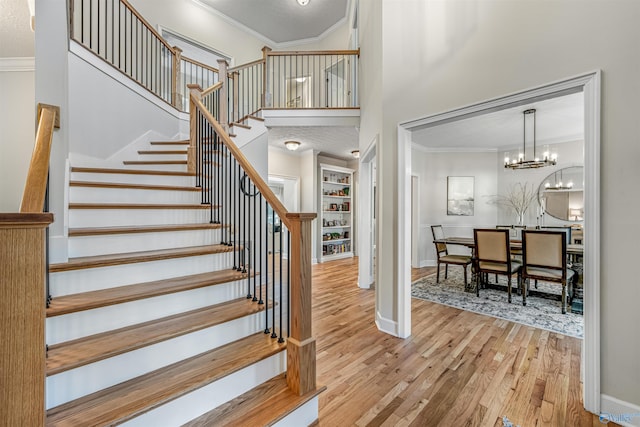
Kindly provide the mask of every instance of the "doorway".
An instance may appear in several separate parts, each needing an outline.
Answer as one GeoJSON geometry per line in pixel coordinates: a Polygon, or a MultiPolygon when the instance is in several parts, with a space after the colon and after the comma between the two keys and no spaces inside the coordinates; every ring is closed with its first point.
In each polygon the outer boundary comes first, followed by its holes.
{"type": "Polygon", "coordinates": [[[376,165],[377,157],[377,142],[378,138],[377,135],[361,156],[359,170],[358,235],[359,267],[358,287],[367,289],[371,288],[375,282],[375,272],[377,231],[376,190],[377,169],[376,165]]]}
{"type": "Polygon", "coordinates": [[[398,225],[399,235],[404,237],[398,249],[397,256],[398,274],[397,279],[398,305],[398,321],[405,330],[410,330],[411,282],[410,256],[405,256],[411,253],[411,202],[409,197],[411,185],[411,155],[412,131],[425,126],[433,126],[480,115],[541,100],[553,98],[579,91],[584,91],[584,209],[585,213],[584,258],[584,330],[582,371],[584,380],[584,406],[589,412],[598,413],[600,409],[600,343],[599,339],[600,321],[599,299],[600,293],[599,263],[600,233],[599,194],[600,166],[599,162],[600,144],[600,89],[601,73],[598,71],[538,87],[515,94],[490,100],[470,106],[404,123],[398,124],[397,170],[403,171],[398,180],[398,225]]]}

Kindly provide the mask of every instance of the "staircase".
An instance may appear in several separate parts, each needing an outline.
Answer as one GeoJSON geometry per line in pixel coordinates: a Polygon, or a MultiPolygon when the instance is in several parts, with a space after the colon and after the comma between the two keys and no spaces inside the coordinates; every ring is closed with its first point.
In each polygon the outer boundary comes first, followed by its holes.
{"type": "Polygon", "coordinates": [[[209,223],[211,205],[200,203],[200,189],[195,187],[195,176],[187,171],[187,141],[159,141],[138,152],[139,158],[124,162],[122,168],[72,167],[69,188],[69,261],[50,265],[50,292],[52,299],[46,313],[46,339],[48,346],[46,365],[47,426],[97,426],[122,424],[136,426],[283,425],[308,425],[317,420],[317,396],[322,388],[299,396],[286,387],[286,343],[272,337],[265,329],[266,307],[247,297],[247,284],[258,279],[259,286],[265,286],[259,272],[245,273],[232,268],[244,247],[221,244],[221,234],[229,225],[209,223]]]}

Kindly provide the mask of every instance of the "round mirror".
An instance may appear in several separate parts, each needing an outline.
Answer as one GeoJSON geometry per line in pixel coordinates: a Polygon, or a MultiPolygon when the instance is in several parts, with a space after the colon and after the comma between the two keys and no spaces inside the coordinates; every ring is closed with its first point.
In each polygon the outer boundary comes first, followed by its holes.
{"type": "Polygon", "coordinates": [[[538,200],[543,212],[555,218],[562,220],[575,222],[583,220],[584,214],[584,168],[581,166],[573,166],[558,170],[547,176],[541,183],[538,189],[538,200]]]}

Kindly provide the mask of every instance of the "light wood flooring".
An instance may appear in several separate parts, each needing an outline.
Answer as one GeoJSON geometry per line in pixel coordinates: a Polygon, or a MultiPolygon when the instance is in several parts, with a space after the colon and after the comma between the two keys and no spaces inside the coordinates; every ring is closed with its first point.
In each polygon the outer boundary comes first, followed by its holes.
{"type": "MultiPolygon", "coordinates": [[[[404,340],[379,332],[374,323],[374,291],[359,289],[357,285],[357,258],[314,265],[313,270],[313,333],[317,341],[317,382],[328,387],[320,396],[320,426],[503,426],[504,415],[516,426],[602,426],[598,417],[583,410],[580,376],[581,340],[421,300],[412,299],[412,336],[404,340]]],[[[434,269],[413,270],[414,279],[432,273],[434,269]]]]}

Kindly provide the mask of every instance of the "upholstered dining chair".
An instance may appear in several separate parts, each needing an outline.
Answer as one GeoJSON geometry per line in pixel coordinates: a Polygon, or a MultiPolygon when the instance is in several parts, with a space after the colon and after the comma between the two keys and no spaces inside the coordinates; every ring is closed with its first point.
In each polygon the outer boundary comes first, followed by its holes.
{"type": "Polygon", "coordinates": [[[446,243],[436,242],[436,240],[441,240],[445,238],[442,226],[440,225],[433,225],[431,228],[436,251],[437,257],[437,273],[436,282],[439,283],[440,271],[440,265],[445,263],[445,279],[447,278],[448,272],[448,265],[450,264],[463,266],[464,275],[464,285],[467,286],[467,266],[471,264],[473,258],[469,255],[465,255],[449,254],[446,243]]]}
{"type": "Polygon", "coordinates": [[[522,265],[520,261],[512,258],[510,248],[510,239],[509,230],[505,229],[474,229],[475,256],[476,274],[476,293],[479,297],[479,289],[484,277],[490,274],[503,275],[507,277],[507,287],[508,301],[510,304],[512,289],[511,282],[513,274],[517,274],[517,284],[519,289],[521,285],[521,281],[520,270],[522,265]]]}
{"type": "Polygon", "coordinates": [[[561,284],[562,288],[562,313],[565,314],[568,300],[567,295],[567,286],[572,282],[575,272],[567,267],[567,239],[565,231],[528,230],[523,233],[523,250],[522,285],[523,305],[526,305],[527,285],[531,279],[561,284]]]}

